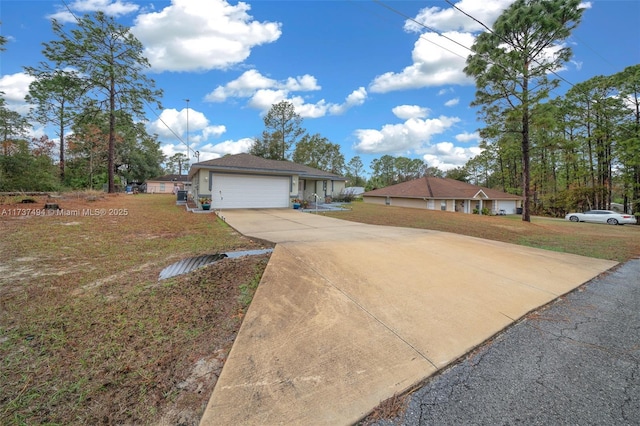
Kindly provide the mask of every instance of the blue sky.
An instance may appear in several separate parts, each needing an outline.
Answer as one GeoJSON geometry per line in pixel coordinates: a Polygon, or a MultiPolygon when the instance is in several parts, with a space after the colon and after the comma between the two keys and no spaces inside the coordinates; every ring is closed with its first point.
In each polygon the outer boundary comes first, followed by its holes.
{"type": "MultiPolygon", "coordinates": [[[[416,24],[415,20],[468,47],[482,28],[444,1],[274,1],[172,0],[156,1],[66,0],[66,4],[76,16],[101,9],[131,29],[145,47],[145,53],[152,66],[148,74],[164,92],[161,102],[164,110],[148,110],[148,131],[158,134],[165,154],[187,153],[186,140],[202,160],[248,151],[251,141],[264,130],[263,116],[273,103],[288,99],[304,119],[303,125],[310,134],[317,133],[340,145],[346,161],[359,154],[367,169],[372,160],[386,154],[424,159],[429,165],[445,170],[463,165],[479,151],[477,110],[469,106],[475,91],[474,83],[462,73],[468,50],[416,24]],[[163,122],[182,138],[178,140],[163,122]]],[[[640,62],[640,0],[598,0],[585,3],[584,19],[569,41],[575,55],[559,75],[574,84],[598,75],[610,75],[640,62]]],[[[23,72],[23,66],[36,66],[42,59],[42,43],[53,40],[50,21],[53,16],[72,27],[74,21],[62,1],[1,0],[0,7],[0,31],[9,40],[0,56],[0,88],[10,108],[23,113],[29,109],[24,100],[30,79],[23,72]]],[[[490,26],[512,0],[461,0],[455,5],[490,26]]],[[[55,132],[36,124],[35,135],[47,134],[55,139],[55,132]]],[[[553,94],[562,95],[569,85],[565,84],[553,94]]]]}

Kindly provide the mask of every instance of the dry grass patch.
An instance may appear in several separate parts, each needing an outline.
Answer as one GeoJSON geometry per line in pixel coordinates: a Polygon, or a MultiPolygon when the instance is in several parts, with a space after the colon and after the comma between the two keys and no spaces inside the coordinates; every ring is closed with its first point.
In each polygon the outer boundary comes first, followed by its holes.
{"type": "Polygon", "coordinates": [[[534,217],[531,222],[523,222],[520,216],[513,215],[503,216],[483,216],[449,212],[387,206],[359,202],[351,204],[351,210],[338,212],[323,212],[324,215],[357,222],[379,225],[396,226],[441,231],[556,251],[570,253],[622,262],[640,256],[640,226],[632,225],[616,226],[586,223],[573,223],[560,219],[534,217]]]}
{"type": "Polygon", "coordinates": [[[34,205],[0,204],[1,217],[0,319],[0,424],[197,424],[207,402],[250,300],[268,260],[268,255],[229,259],[179,277],[159,282],[158,273],[170,263],[186,257],[212,253],[264,248],[263,243],[243,237],[211,214],[192,214],[175,205],[175,197],[159,195],[110,196],[78,193],[55,199],[63,210],[47,215],[37,215],[14,209],[41,208],[47,200],[42,196],[34,205]]]}

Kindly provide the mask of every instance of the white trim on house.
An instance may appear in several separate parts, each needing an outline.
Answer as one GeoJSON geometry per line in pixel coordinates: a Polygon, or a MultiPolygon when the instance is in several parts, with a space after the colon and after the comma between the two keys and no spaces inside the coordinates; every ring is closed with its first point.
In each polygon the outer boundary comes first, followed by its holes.
{"type": "Polygon", "coordinates": [[[479,198],[484,199],[490,198],[485,194],[486,193],[482,190],[480,190],[472,197],[475,199],[479,198]]]}

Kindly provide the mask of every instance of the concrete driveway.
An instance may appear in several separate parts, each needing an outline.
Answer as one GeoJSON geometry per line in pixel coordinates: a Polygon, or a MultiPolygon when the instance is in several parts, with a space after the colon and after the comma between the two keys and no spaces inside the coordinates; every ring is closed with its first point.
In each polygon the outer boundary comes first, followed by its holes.
{"type": "Polygon", "coordinates": [[[287,209],[283,210],[230,210],[222,213],[228,223],[244,235],[271,241],[277,244],[201,421],[201,425],[349,425],[358,421],[382,401],[412,387],[468,352],[530,311],[566,293],[615,265],[615,262],[535,249],[441,232],[359,224],[287,209]]]}

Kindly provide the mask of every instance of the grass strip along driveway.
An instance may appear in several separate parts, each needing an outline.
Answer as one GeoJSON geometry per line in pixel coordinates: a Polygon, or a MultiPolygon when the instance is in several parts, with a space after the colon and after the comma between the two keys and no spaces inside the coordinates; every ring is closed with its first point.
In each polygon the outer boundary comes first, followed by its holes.
{"type": "Polygon", "coordinates": [[[74,194],[55,201],[62,208],[45,216],[27,209],[42,209],[46,198],[40,198],[33,204],[15,204],[15,199],[4,199],[0,213],[0,424],[197,424],[268,260],[268,255],[229,259],[182,276],[158,282],[159,272],[171,263],[190,256],[263,248],[263,244],[243,237],[211,214],[193,214],[176,205],[174,196],[161,195],[97,196],[74,194]]]}
{"type": "Polygon", "coordinates": [[[494,216],[486,216],[368,204],[361,202],[356,202],[349,205],[350,211],[324,212],[320,214],[341,219],[370,224],[406,227],[449,232],[475,237],[556,251],[621,262],[634,258],[640,257],[640,226],[634,225],[617,226],[587,223],[573,223],[562,219],[538,217],[533,217],[531,222],[523,222],[520,215],[494,216]]]}
{"type": "MultiPolygon", "coordinates": [[[[46,215],[27,214],[26,208],[43,208],[44,197],[32,205],[18,204],[18,198],[0,200],[0,424],[197,424],[270,255],[228,259],[182,276],[158,282],[158,273],[171,263],[190,256],[265,248],[263,244],[238,234],[213,214],[192,214],[175,205],[175,197],[159,195],[112,196],[69,193],[57,201],[62,209],[46,215]]],[[[353,203],[350,211],[324,214],[342,219],[374,224],[431,229],[619,261],[640,256],[640,227],[579,224],[550,219],[534,218],[532,223],[523,223],[519,217],[491,217],[353,203]]]]}

